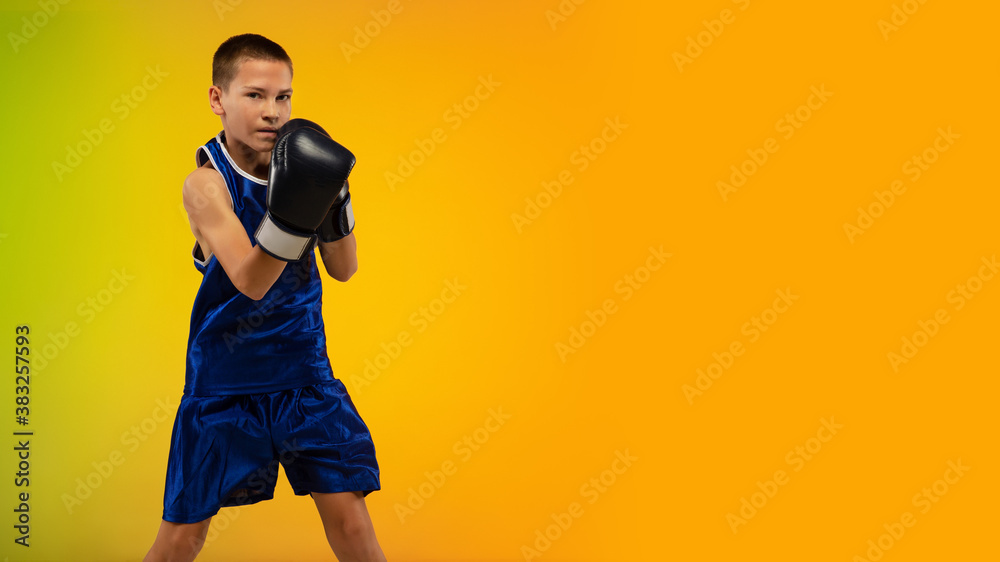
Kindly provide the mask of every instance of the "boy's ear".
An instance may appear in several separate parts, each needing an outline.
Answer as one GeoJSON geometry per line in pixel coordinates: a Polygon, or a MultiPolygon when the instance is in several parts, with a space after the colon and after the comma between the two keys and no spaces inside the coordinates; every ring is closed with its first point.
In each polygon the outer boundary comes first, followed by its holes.
{"type": "Polygon", "coordinates": [[[215,114],[220,116],[226,114],[221,102],[222,92],[218,86],[213,85],[209,89],[209,95],[210,107],[215,114]]]}

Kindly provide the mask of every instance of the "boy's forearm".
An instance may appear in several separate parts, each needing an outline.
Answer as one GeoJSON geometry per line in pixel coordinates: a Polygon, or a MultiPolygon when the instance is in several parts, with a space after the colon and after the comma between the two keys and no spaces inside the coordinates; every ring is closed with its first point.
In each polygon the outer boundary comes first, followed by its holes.
{"type": "Polygon", "coordinates": [[[231,276],[233,283],[239,291],[254,300],[260,300],[265,295],[281,274],[284,269],[286,262],[272,257],[255,245],[243,258],[231,276]]]}
{"type": "Polygon", "coordinates": [[[356,237],[352,231],[350,235],[333,242],[325,242],[320,244],[320,253],[326,269],[330,276],[339,281],[345,282],[358,270],[356,237]]]}

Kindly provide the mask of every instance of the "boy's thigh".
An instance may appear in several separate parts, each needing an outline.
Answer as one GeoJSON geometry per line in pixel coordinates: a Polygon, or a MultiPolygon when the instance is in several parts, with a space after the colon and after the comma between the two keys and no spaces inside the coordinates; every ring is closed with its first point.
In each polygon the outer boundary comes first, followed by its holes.
{"type": "Polygon", "coordinates": [[[207,518],[205,520],[193,523],[175,523],[164,520],[161,524],[156,541],[161,541],[167,544],[190,544],[195,545],[204,540],[208,532],[212,518],[207,518]]]}
{"type": "Polygon", "coordinates": [[[326,493],[358,491],[365,495],[380,488],[379,471],[374,445],[370,432],[351,400],[342,381],[335,381],[294,389],[282,394],[272,407],[272,430],[275,450],[295,493],[300,496],[311,492],[326,493]]]}
{"type": "Polygon", "coordinates": [[[347,492],[327,493],[310,493],[325,525],[342,525],[347,522],[370,521],[363,493],[359,491],[351,491],[347,492]]]}

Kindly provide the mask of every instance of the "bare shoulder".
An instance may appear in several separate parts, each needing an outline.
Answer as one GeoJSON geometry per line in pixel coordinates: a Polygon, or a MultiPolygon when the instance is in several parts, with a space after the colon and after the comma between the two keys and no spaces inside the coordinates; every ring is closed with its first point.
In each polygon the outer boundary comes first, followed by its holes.
{"type": "Polygon", "coordinates": [[[185,178],[184,185],[185,192],[192,191],[204,191],[207,187],[215,185],[224,185],[224,180],[221,174],[208,163],[194,170],[185,178]]]}
{"type": "Polygon", "coordinates": [[[230,202],[228,193],[225,187],[225,180],[217,170],[206,164],[194,170],[185,178],[183,186],[183,196],[185,207],[191,212],[209,206],[214,206],[220,203],[228,207],[230,202]]]}

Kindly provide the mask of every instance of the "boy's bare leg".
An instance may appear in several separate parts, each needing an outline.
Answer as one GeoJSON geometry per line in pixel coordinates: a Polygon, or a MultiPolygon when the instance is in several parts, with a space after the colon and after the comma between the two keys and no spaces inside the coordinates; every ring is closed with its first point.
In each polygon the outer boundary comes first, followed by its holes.
{"type": "Polygon", "coordinates": [[[160,527],[154,543],[142,562],[189,562],[194,560],[203,546],[210,525],[211,517],[200,522],[188,524],[182,524],[174,523],[163,520],[160,527]]]}
{"type": "Polygon", "coordinates": [[[340,562],[385,562],[386,558],[377,541],[372,523],[363,496],[361,492],[342,492],[340,493],[311,493],[321,517],[329,544],[340,562]]]}

